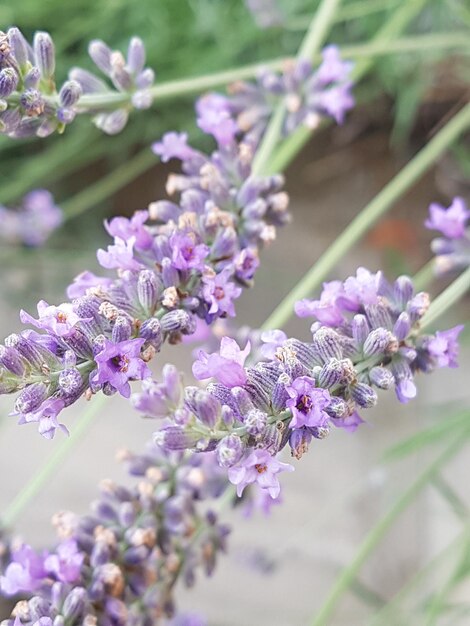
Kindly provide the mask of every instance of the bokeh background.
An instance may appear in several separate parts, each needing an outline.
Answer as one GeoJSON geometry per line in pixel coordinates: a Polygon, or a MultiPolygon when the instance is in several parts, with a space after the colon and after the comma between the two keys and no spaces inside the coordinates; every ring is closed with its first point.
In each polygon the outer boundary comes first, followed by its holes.
{"type": "MultiPolygon", "coordinates": [[[[443,371],[420,381],[419,398],[405,407],[383,393],[367,424],[354,435],[338,431],[312,445],[310,453],[296,464],[296,473],[283,477],[285,500],[268,519],[260,516],[248,521],[236,510],[225,514],[234,527],[229,554],[221,560],[212,580],[199,580],[195,590],[181,593],[182,608],[204,612],[212,626],[307,626],[341,568],[350,560],[365,534],[434,455],[439,440],[393,462],[382,462],[388,448],[448,418],[457,408],[470,407],[470,347],[466,331],[459,371],[443,371]]],[[[238,323],[257,327],[348,223],[464,101],[468,100],[470,72],[468,51],[428,50],[424,52],[384,54],[376,59],[371,73],[355,90],[359,103],[344,126],[324,129],[310,142],[286,172],[293,221],[263,255],[255,287],[238,301],[238,323]]],[[[49,188],[69,219],[42,249],[24,249],[1,242],[0,329],[2,336],[19,329],[18,309],[33,310],[38,299],[62,302],[65,286],[82,269],[97,270],[95,249],[108,243],[101,221],[115,214],[129,214],[163,195],[169,167],[160,165],[147,148],[168,129],[187,130],[201,147],[211,146],[195,128],[191,99],[182,99],[134,114],[122,135],[106,138],[86,120],[76,120],[63,136],[14,142],[0,136],[0,203],[12,206],[32,188],[49,188]]],[[[19,0],[0,6],[0,25],[18,25],[27,36],[40,29],[51,31],[57,46],[59,80],[73,64],[91,68],[85,49],[89,39],[100,37],[114,48],[125,48],[130,35],[139,35],[147,45],[148,65],[156,69],[158,81],[193,76],[294,53],[317,1],[279,0],[280,24],[262,29],[241,0],[76,0],[73,4],[50,0],[19,0]]],[[[469,447],[447,465],[441,482],[424,490],[375,551],[341,604],[332,622],[335,626],[367,625],[389,599],[467,524],[469,447]],[[457,496],[457,505],[444,495],[445,487],[457,496]]],[[[21,517],[17,530],[36,547],[53,542],[50,516],[58,510],[86,511],[101,478],[124,478],[124,471],[113,460],[119,446],[141,450],[155,426],[134,413],[124,400],[114,397],[42,492],[21,517]]],[[[470,143],[460,141],[405,195],[354,250],[346,254],[330,278],[343,278],[359,265],[384,269],[389,276],[418,270],[429,258],[430,233],[422,227],[431,200],[448,204],[455,194],[470,198],[470,143]]],[[[0,398],[0,512],[47,460],[61,436],[50,442],[39,437],[34,428],[18,427],[11,416],[12,399],[0,398]]],[[[429,0],[407,29],[406,36],[460,32],[470,27],[470,10],[465,0],[429,0]]],[[[329,41],[345,45],[368,41],[400,4],[416,0],[376,0],[381,9],[336,23],[329,41]]],[[[422,609],[449,574],[452,560],[435,571],[405,599],[403,612],[386,617],[382,624],[421,624],[422,609]]],[[[462,617],[443,615],[439,624],[470,624],[470,585],[463,580],[451,601],[462,610],[462,617]]],[[[190,372],[190,347],[180,346],[163,350],[154,369],[169,361],[190,372]]],[[[450,312],[443,326],[465,321],[469,312],[468,299],[450,312]]],[[[68,410],[67,423],[72,430],[86,404],[84,400],[68,410]]],[[[287,330],[307,337],[308,323],[291,321],[287,330]]],[[[372,6],[369,0],[352,0],[343,6],[372,6]]],[[[436,280],[431,289],[437,294],[446,284],[436,280]]]]}

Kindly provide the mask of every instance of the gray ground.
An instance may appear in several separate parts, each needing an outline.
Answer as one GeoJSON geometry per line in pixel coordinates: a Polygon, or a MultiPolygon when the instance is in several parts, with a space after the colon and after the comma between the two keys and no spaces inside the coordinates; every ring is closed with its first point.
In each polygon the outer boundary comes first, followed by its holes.
{"type": "MultiPolygon", "coordinates": [[[[342,566],[353,556],[362,538],[436,452],[432,448],[400,464],[380,465],[381,455],[388,446],[448,415],[448,408],[436,412],[436,407],[450,399],[469,402],[468,379],[470,352],[466,348],[459,371],[442,371],[419,383],[419,399],[405,407],[398,404],[392,394],[382,395],[379,407],[369,414],[371,420],[354,435],[335,430],[326,440],[312,444],[310,453],[296,464],[296,472],[282,477],[286,502],[267,519],[259,517],[247,522],[237,513],[225,514],[234,526],[229,555],[221,559],[215,576],[210,581],[200,579],[195,591],[181,594],[183,607],[204,612],[214,626],[307,626],[342,566]]],[[[264,255],[255,290],[244,295],[238,305],[240,322],[259,325],[279,300],[357,212],[391,176],[398,166],[387,154],[384,136],[378,133],[352,148],[345,148],[337,160],[313,153],[304,164],[295,166],[289,176],[294,221],[264,255]]],[[[113,397],[80,444],[75,448],[44,491],[21,517],[17,529],[36,546],[53,539],[49,518],[58,508],[85,511],[95,493],[96,480],[106,477],[122,477],[124,471],[113,462],[115,450],[123,444],[138,451],[153,431],[153,424],[132,413],[125,401],[113,397]]],[[[402,517],[362,570],[361,582],[376,593],[375,601],[391,597],[407,579],[453,538],[461,527],[447,504],[433,490],[426,490],[402,517]]],[[[39,260],[27,260],[22,268],[11,267],[2,278],[2,336],[17,328],[16,311],[19,306],[32,306],[38,295],[55,301],[69,278],[83,267],[71,254],[59,271],[55,262],[40,252],[39,260]]],[[[31,427],[16,427],[14,418],[7,417],[12,402],[4,397],[1,401],[0,467],[1,471],[0,507],[4,507],[47,459],[59,441],[45,441],[31,427]]],[[[425,179],[395,207],[394,217],[411,217],[418,226],[424,218],[428,202],[436,197],[434,173],[425,179]]],[[[345,597],[331,624],[335,626],[363,626],[373,608],[352,592],[345,597]]],[[[383,254],[365,244],[343,258],[335,274],[345,276],[360,263],[375,268],[385,260],[383,254]]],[[[463,500],[467,500],[468,447],[447,467],[446,474],[463,500]]],[[[187,350],[167,347],[159,363],[169,360],[188,370],[187,350]]],[[[406,254],[412,271],[428,258],[425,244],[406,254]]],[[[85,404],[84,400],[68,411],[67,419],[70,429],[85,404]]],[[[465,307],[453,311],[445,325],[465,319],[465,307]]],[[[306,333],[308,324],[295,322],[288,329],[306,333]]],[[[91,249],[87,266],[94,262],[91,249]]],[[[461,599],[470,597],[469,587],[461,599]]],[[[418,240],[428,237],[419,233],[418,240]]]]}

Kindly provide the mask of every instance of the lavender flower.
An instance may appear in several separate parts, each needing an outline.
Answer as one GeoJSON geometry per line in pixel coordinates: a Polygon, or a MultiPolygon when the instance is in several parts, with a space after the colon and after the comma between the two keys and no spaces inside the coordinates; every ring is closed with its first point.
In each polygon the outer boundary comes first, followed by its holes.
{"type": "Polygon", "coordinates": [[[268,28],[282,25],[284,18],[279,6],[277,0],[245,0],[245,4],[255,19],[257,25],[261,28],[268,28]]]}
{"type": "Polygon", "coordinates": [[[146,454],[138,455],[125,451],[120,455],[128,464],[130,474],[138,479],[132,487],[102,481],[100,499],[93,504],[91,515],[82,518],[67,511],[57,514],[54,520],[60,542],[54,551],[39,553],[24,544],[13,551],[11,560],[0,580],[1,592],[6,595],[23,595],[26,599],[19,601],[11,618],[2,622],[2,626],[41,626],[64,623],[70,626],[102,624],[120,626],[149,626],[153,624],[203,624],[202,620],[193,615],[176,614],[172,590],[179,579],[189,586],[193,583],[197,569],[202,569],[208,574],[213,573],[218,553],[224,550],[228,528],[218,522],[216,515],[203,507],[225,490],[226,482],[212,455],[163,454],[151,446],[146,454]]]}
{"type": "Polygon", "coordinates": [[[468,210],[465,202],[462,198],[456,197],[448,208],[442,206],[436,203],[432,203],[429,208],[429,218],[425,221],[425,225],[428,229],[440,231],[443,236],[432,240],[431,248],[435,255],[435,270],[438,276],[462,270],[470,265],[470,210],[468,210]]]}
{"type": "Polygon", "coordinates": [[[11,209],[0,205],[0,238],[7,243],[14,244],[22,244],[33,247],[42,246],[53,231],[62,223],[63,217],[62,211],[54,202],[52,195],[47,190],[36,190],[29,193],[24,197],[20,207],[16,209],[11,209]]]}
{"type": "Polygon", "coordinates": [[[191,449],[201,451],[215,451],[218,464],[227,472],[229,480],[236,484],[239,496],[248,484],[255,483],[273,498],[279,496],[278,472],[287,468],[278,464],[277,455],[288,444],[295,459],[300,459],[313,441],[327,436],[333,425],[353,433],[362,422],[362,411],[378,404],[378,390],[395,389],[399,402],[408,402],[416,395],[415,374],[420,371],[428,373],[439,367],[457,366],[459,327],[431,335],[424,334],[420,328],[420,321],[429,307],[429,295],[415,292],[411,278],[402,275],[392,285],[381,275],[360,267],[356,274],[343,282],[327,283],[319,300],[302,302],[296,308],[303,315],[319,315],[311,328],[313,337],[309,343],[286,337],[281,331],[263,333],[260,338],[268,349],[250,352],[250,344],[242,351],[233,339],[224,336],[219,352],[209,354],[200,350],[192,370],[198,380],[214,378],[203,391],[188,387],[170,402],[163,399],[154,413],[146,411],[145,390],[139,397],[138,403],[145,414],[161,419],[154,441],[165,450],[191,449]]]}
{"type": "MultiPolygon", "coordinates": [[[[251,175],[252,150],[245,144],[232,143],[206,155],[186,145],[181,175],[170,174],[167,187],[171,195],[178,191],[181,197],[152,203],[147,211],[137,211],[131,218],[115,217],[104,225],[115,242],[97,253],[99,262],[107,269],[117,270],[117,278],[100,277],[88,272],[81,273],[69,288],[68,295],[74,300],[54,306],[40,300],[37,317],[22,310],[21,320],[39,330],[9,336],[0,350],[0,393],[21,392],[14,408],[20,424],[36,423],[44,436],[52,438],[58,428],[66,430],[59,420],[59,413],[83,395],[89,397],[100,391],[109,395],[117,391],[128,398],[131,381],[151,376],[146,363],[152,359],[165,341],[176,343],[196,332],[198,318],[206,324],[235,315],[234,301],[240,296],[243,287],[251,285],[261,247],[275,237],[275,227],[288,221],[286,194],[281,191],[282,176],[256,177],[251,175]]],[[[244,383],[243,354],[226,343],[220,355],[201,356],[199,375],[212,376],[220,364],[226,365],[224,384],[240,385],[244,383]]],[[[159,391],[154,391],[153,404],[158,404],[159,391]]]]}
{"type": "Polygon", "coordinates": [[[244,135],[247,142],[257,144],[277,104],[283,101],[287,110],[283,130],[285,135],[292,133],[298,126],[305,125],[315,129],[324,117],[330,117],[340,124],[344,121],[346,112],[354,106],[354,99],[351,93],[353,84],[350,78],[353,63],[342,61],[339,51],[334,45],[323,49],[323,61],[315,70],[307,59],[289,62],[282,73],[264,71],[260,73],[255,83],[247,82],[238,82],[230,86],[228,95],[214,94],[205,95],[198,101],[197,108],[199,125],[204,131],[214,135],[219,144],[230,143],[237,133],[244,135]]]}

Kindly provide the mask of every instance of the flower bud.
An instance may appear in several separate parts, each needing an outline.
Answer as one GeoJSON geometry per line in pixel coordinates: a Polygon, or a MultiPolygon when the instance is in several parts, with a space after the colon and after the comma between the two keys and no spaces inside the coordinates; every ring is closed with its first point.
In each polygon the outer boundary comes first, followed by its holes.
{"type": "Polygon", "coordinates": [[[127,316],[119,315],[116,319],[113,326],[112,333],[112,340],[114,343],[118,343],[129,340],[132,334],[132,326],[131,322],[127,316]]]}
{"type": "Polygon", "coordinates": [[[26,40],[21,32],[17,27],[13,27],[8,30],[7,35],[8,39],[11,49],[12,55],[15,59],[21,71],[24,69],[28,61],[28,45],[26,40]]]}
{"type": "Polygon", "coordinates": [[[369,377],[371,382],[376,386],[381,389],[390,389],[394,384],[394,376],[388,369],[383,367],[378,366],[372,368],[369,373],[369,377]]]}
{"type": "Polygon", "coordinates": [[[220,405],[217,399],[205,390],[198,390],[194,396],[195,412],[198,417],[203,423],[212,428],[214,427],[218,420],[220,415],[220,405]]]}
{"type": "Polygon", "coordinates": [[[163,341],[162,332],[160,321],[156,318],[150,318],[143,323],[140,329],[139,333],[140,337],[144,338],[157,350],[159,350],[161,346],[163,341]]]}
{"type": "Polygon", "coordinates": [[[240,460],[244,452],[244,446],[240,438],[236,435],[231,434],[225,437],[220,441],[217,447],[216,452],[217,461],[220,466],[226,468],[233,466],[240,460]]]}
{"type": "Polygon", "coordinates": [[[367,318],[372,328],[392,329],[392,320],[388,309],[385,305],[381,304],[376,304],[372,305],[366,305],[365,307],[367,318]]]}
{"type": "Polygon", "coordinates": [[[83,380],[81,375],[78,369],[74,368],[69,368],[71,369],[66,369],[60,372],[58,382],[60,389],[67,395],[73,394],[81,389],[83,385],[83,380]]]}
{"type": "Polygon", "coordinates": [[[74,587],[65,600],[62,610],[63,615],[65,620],[73,622],[83,616],[86,605],[88,599],[86,590],[81,587],[74,587]]]}
{"type": "Polygon", "coordinates": [[[262,433],[266,427],[267,421],[267,415],[262,411],[258,409],[251,409],[246,416],[244,422],[247,432],[252,435],[256,435],[262,433]]]}
{"type": "Polygon", "coordinates": [[[23,92],[20,99],[20,103],[24,110],[26,115],[30,117],[36,117],[40,115],[44,112],[45,102],[41,94],[37,89],[31,88],[23,92]]]}
{"type": "Polygon", "coordinates": [[[360,314],[356,314],[353,319],[351,324],[353,337],[358,347],[362,347],[370,331],[370,328],[367,319],[364,315],[360,314]]]}
{"type": "Polygon", "coordinates": [[[139,302],[146,312],[151,313],[153,312],[163,289],[163,286],[157,278],[157,275],[152,270],[144,270],[139,273],[137,288],[139,302]]]}
{"type": "Polygon", "coordinates": [[[312,435],[310,431],[304,428],[296,429],[291,432],[289,439],[289,443],[291,450],[292,456],[299,460],[308,451],[308,447],[312,439],[312,435]]]}
{"type": "Polygon", "coordinates": [[[364,355],[367,357],[383,354],[388,354],[398,351],[398,342],[392,333],[384,328],[378,328],[371,331],[364,343],[363,350],[364,355]]]}
{"type": "Polygon", "coordinates": [[[15,402],[14,408],[17,413],[24,414],[32,412],[39,408],[39,407],[47,397],[49,388],[43,383],[34,383],[29,385],[20,393],[15,402]]]}
{"type": "Polygon", "coordinates": [[[88,48],[88,52],[90,56],[93,61],[97,66],[104,74],[109,75],[112,69],[111,64],[111,50],[103,41],[99,40],[92,40],[89,44],[88,48]]]}
{"type": "Polygon", "coordinates": [[[73,80],[69,80],[64,83],[59,93],[59,98],[60,104],[64,107],[69,108],[74,106],[78,101],[82,94],[82,88],[79,82],[73,80]]]}
{"type": "Polygon", "coordinates": [[[328,362],[331,358],[342,359],[342,351],[340,341],[338,335],[334,330],[327,327],[322,327],[317,330],[313,336],[312,344],[314,348],[323,361],[328,362]]]}
{"type": "Polygon", "coordinates": [[[0,364],[8,370],[13,374],[17,376],[21,376],[26,372],[25,362],[21,355],[15,348],[11,348],[0,345],[0,364]]]}
{"type": "Polygon", "coordinates": [[[393,289],[393,294],[396,302],[401,310],[405,309],[408,302],[412,299],[414,291],[413,283],[410,277],[405,275],[397,278],[394,284],[393,289]]]}
{"type": "Polygon", "coordinates": [[[360,406],[364,408],[370,408],[376,405],[378,400],[376,393],[372,387],[365,383],[358,382],[350,387],[351,396],[356,403],[360,406]]]}
{"type": "Polygon", "coordinates": [[[145,61],[145,48],[143,43],[141,39],[137,37],[132,37],[129,44],[128,48],[127,59],[127,68],[130,73],[135,75],[140,73],[144,69],[145,61]]]}
{"type": "Polygon", "coordinates": [[[165,314],[161,319],[161,327],[164,332],[183,332],[189,328],[191,323],[192,318],[189,313],[181,309],[176,309],[165,314]]]}
{"type": "Polygon", "coordinates": [[[18,84],[18,76],[15,70],[11,67],[6,67],[0,71],[0,98],[8,98],[11,94],[16,88],[18,84]]]}
{"type": "Polygon", "coordinates": [[[177,450],[194,449],[199,439],[199,435],[185,431],[182,427],[171,426],[158,431],[154,436],[154,440],[157,445],[162,447],[167,450],[177,450]]]}
{"type": "Polygon", "coordinates": [[[405,339],[408,335],[411,329],[411,324],[409,316],[406,312],[402,312],[397,319],[393,328],[393,333],[398,340],[401,341],[405,339]]]}
{"type": "Polygon", "coordinates": [[[54,45],[51,36],[46,32],[37,32],[34,37],[33,45],[36,63],[43,77],[47,79],[51,78],[54,74],[55,68],[55,54],[54,45]]]}

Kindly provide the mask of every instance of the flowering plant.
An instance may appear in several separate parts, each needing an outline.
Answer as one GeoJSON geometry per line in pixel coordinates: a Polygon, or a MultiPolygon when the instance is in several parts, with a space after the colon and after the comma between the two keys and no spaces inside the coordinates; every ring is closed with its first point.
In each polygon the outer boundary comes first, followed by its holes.
{"type": "MultiPolygon", "coordinates": [[[[211,575],[220,552],[226,549],[227,526],[219,521],[221,504],[242,502],[246,509],[268,509],[280,500],[282,473],[295,470],[282,456],[287,449],[297,461],[336,427],[354,433],[364,422],[363,413],[378,404],[380,390],[394,389],[399,403],[406,404],[417,396],[416,375],[457,365],[461,323],[447,330],[429,330],[441,314],[464,295],[470,283],[467,222],[470,215],[462,198],[456,198],[448,209],[432,203],[426,225],[443,233],[432,245],[438,270],[463,272],[435,301],[407,274],[388,282],[384,273],[360,267],[348,279],[325,282],[317,299],[308,297],[332,271],[341,256],[470,124],[470,106],[463,107],[346,229],[261,327],[244,334],[231,325],[242,290],[253,286],[262,250],[291,219],[282,171],[311,132],[331,121],[342,125],[354,105],[353,86],[363,73],[334,46],[326,46],[317,58],[335,16],[338,0],[323,0],[313,18],[296,57],[245,76],[243,71],[224,93],[209,91],[196,100],[196,124],[217,146],[208,152],[192,146],[186,132],[167,131],[150,149],[163,162],[180,160],[180,172],[168,175],[165,197],[128,217],[113,217],[104,224],[114,243],[96,252],[104,275],[83,270],[67,288],[67,301],[54,305],[40,299],[35,315],[21,309],[20,320],[27,328],[6,337],[0,348],[0,395],[16,394],[13,414],[21,425],[34,423],[43,437],[53,440],[58,430],[70,437],[61,445],[72,446],[77,433],[65,425],[66,408],[87,398],[94,407],[103,407],[110,395],[120,394],[139,412],[157,421],[156,431],[144,454],[120,453],[136,480],[130,487],[105,480],[89,517],[62,512],[53,517],[59,540],[52,550],[37,551],[30,544],[12,540],[0,580],[0,591],[19,600],[3,626],[103,626],[163,624],[177,626],[204,624],[201,617],[178,611],[174,596],[178,581],[193,585],[198,568],[211,575]],[[176,366],[166,364],[157,380],[150,369],[165,343],[172,345],[202,335],[206,344],[197,350],[191,367],[196,384],[186,385],[176,366]],[[300,318],[313,318],[309,340],[287,335],[281,328],[294,311],[300,318]],[[216,347],[211,329],[222,324],[224,335],[216,347]]],[[[132,110],[150,108],[159,93],[152,69],[146,67],[143,41],[133,36],[126,57],[100,40],[91,41],[88,54],[105,78],[75,67],[59,89],[55,86],[55,46],[48,32],[35,33],[32,47],[16,26],[0,37],[0,123],[2,133],[13,139],[62,133],[77,116],[90,116],[96,127],[110,135],[123,131],[132,110]]],[[[44,190],[29,193],[20,212],[2,208],[6,239],[38,247],[64,217],[44,190]]],[[[43,476],[2,515],[5,526],[10,526],[43,481],[43,476]]],[[[338,593],[335,589],[314,623],[326,623],[338,593]]],[[[56,468],[52,458],[45,475],[56,468]]],[[[410,9],[402,9],[399,24],[410,9]]]]}

